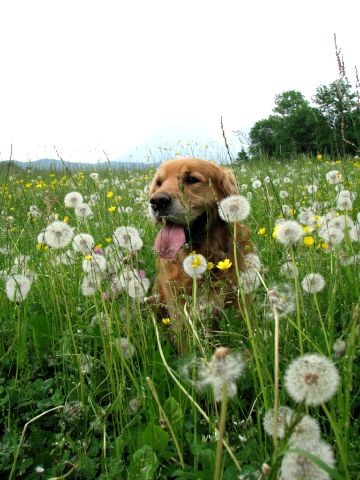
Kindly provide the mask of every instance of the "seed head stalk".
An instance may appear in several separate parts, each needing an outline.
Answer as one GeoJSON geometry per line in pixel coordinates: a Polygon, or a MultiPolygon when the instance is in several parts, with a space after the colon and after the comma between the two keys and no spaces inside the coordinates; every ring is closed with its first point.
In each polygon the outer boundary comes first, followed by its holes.
{"type": "Polygon", "coordinates": [[[221,476],[222,461],[223,445],[225,433],[225,428],[228,398],[227,397],[227,386],[225,382],[222,387],[222,397],[220,415],[218,429],[218,434],[215,463],[214,480],[220,480],[221,476]]]}

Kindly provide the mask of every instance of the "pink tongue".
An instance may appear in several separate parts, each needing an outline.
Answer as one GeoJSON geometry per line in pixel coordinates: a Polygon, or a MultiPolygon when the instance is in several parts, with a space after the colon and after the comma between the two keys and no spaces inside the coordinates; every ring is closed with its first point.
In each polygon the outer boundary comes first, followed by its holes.
{"type": "Polygon", "coordinates": [[[185,234],[184,229],[182,226],[174,224],[166,224],[164,228],[159,232],[155,240],[155,250],[159,253],[161,257],[166,259],[170,259],[174,258],[176,254],[185,242],[185,234]]]}

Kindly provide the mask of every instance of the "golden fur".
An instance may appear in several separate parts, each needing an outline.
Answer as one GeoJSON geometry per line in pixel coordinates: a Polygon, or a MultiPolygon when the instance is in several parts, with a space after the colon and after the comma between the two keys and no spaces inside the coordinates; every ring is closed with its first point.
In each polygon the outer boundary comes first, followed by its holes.
{"type": "MultiPolygon", "coordinates": [[[[215,264],[227,258],[234,264],[229,270],[221,271],[215,267],[211,271],[211,289],[206,305],[210,303],[216,308],[223,308],[226,303],[234,299],[234,286],[237,282],[234,260],[233,224],[227,224],[218,216],[218,202],[230,195],[238,194],[236,179],[232,171],[209,161],[194,158],[170,160],[162,164],[155,175],[150,188],[150,214],[156,223],[172,223],[183,226],[186,234],[186,242],[177,252],[173,259],[159,256],[157,262],[157,274],[154,281],[153,292],[160,317],[170,317],[173,331],[179,335],[184,326],[181,317],[185,297],[192,293],[193,280],[183,270],[183,260],[191,252],[195,251],[205,257],[207,261],[215,264]]],[[[243,270],[243,255],[251,250],[248,228],[237,223],[236,244],[239,270],[243,270]]],[[[199,279],[199,291],[204,280],[199,279]]]]}

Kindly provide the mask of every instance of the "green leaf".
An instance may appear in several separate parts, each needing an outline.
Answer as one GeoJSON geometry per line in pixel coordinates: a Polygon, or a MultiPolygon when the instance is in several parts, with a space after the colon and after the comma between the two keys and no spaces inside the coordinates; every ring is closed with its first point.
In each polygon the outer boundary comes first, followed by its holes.
{"type": "Polygon", "coordinates": [[[157,425],[153,424],[149,424],[141,434],[140,437],[140,443],[148,445],[152,447],[156,451],[161,453],[164,452],[168,445],[169,439],[169,434],[157,425]]]}
{"type": "Polygon", "coordinates": [[[184,415],[182,410],[179,404],[173,397],[169,397],[165,402],[164,407],[163,407],[166,414],[173,429],[175,433],[181,432],[183,428],[184,419],[184,415]]]}
{"type": "Polygon", "coordinates": [[[158,460],[153,448],[148,445],[146,445],[135,452],[132,458],[128,474],[128,480],[153,480],[155,476],[155,472],[158,465],[158,460]]]}

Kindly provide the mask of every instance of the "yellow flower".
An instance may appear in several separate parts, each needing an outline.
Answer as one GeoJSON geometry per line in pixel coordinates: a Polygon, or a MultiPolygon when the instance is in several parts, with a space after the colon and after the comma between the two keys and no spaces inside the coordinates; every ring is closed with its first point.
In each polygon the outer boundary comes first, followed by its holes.
{"type": "Polygon", "coordinates": [[[111,214],[112,213],[116,210],[116,207],[114,206],[112,206],[108,208],[108,210],[111,214]]]}
{"type": "Polygon", "coordinates": [[[305,246],[312,246],[314,243],[314,238],[311,236],[305,236],[303,240],[305,246]]]}
{"type": "Polygon", "coordinates": [[[102,248],[102,244],[97,244],[95,247],[95,248],[100,249],[102,248]]]}
{"type": "Polygon", "coordinates": [[[63,220],[66,224],[67,222],[68,224],[69,218],[68,216],[64,216],[63,220]]]}
{"type": "Polygon", "coordinates": [[[217,268],[221,270],[225,270],[229,269],[232,265],[232,262],[228,259],[223,260],[225,261],[219,261],[216,266],[217,266],[217,268]]]}
{"type": "Polygon", "coordinates": [[[318,154],[317,156],[317,160],[320,161],[323,159],[323,155],[322,154],[318,154]]]}
{"type": "Polygon", "coordinates": [[[278,225],[275,225],[274,229],[273,230],[272,236],[275,240],[277,237],[277,235],[278,225]]]}
{"type": "Polygon", "coordinates": [[[89,261],[90,260],[92,259],[92,255],[87,255],[83,257],[85,258],[84,259],[89,261]]]}
{"type": "Polygon", "coordinates": [[[164,317],[166,318],[162,318],[162,324],[166,326],[170,325],[171,321],[172,320],[168,317],[164,317]]]}
{"type": "Polygon", "coordinates": [[[322,243],[321,244],[321,248],[325,250],[328,250],[330,247],[328,243],[324,242],[322,243]]]}
{"type": "Polygon", "coordinates": [[[195,255],[193,256],[192,265],[191,263],[192,268],[195,268],[200,266],[201,264],[201,257],[199,255],[195,255]]]}
{"type": "Polygon", "coordinates": [[[106,196],[108,197],[106,198],[111,198],[115,195],[114,194],[112,191],[108,191],[106,196]]]}
{"type": "Polygon", "coordinates": [[[266,228],[264,227],[260,228],[258,231],[258,235],[265,235],[266,231],[266,228]]]}
{"type": "Polygon", "coordinates": [[[305,233],[309,233],[310,229],[311,228],[307,225],[305,226],[303,226],[303,230],[305,233]]]}
{"type": "Polygon", "coordinates": [[[212,270],[215,266],[213,262],[209,261],[207,264],[207,268],[208,270],[212,270]]]}
{"type": "Polygon", "coordinates": [[[110,237],[106,237],[105,240],[106,243],[111,243],[112,242],[112,238],[110,237]]]}
{"type": "Polygon", "coordinates": [[[25,188],[31,188],[32,187],[32,183],[30,182],[25,184],[25,188]]]}

